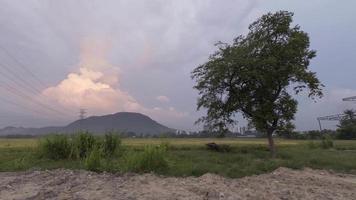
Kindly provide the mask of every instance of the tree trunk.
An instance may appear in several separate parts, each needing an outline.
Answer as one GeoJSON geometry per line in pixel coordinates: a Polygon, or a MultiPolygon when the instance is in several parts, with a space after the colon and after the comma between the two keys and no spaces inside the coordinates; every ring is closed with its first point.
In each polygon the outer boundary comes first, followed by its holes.
{"type": "Polygon", "coordinates": [[[267,133],[268,140],[269,144],[269,148],[272,158],[275,158],[276,156],[276,151],[274,141],[272,136],[273,132],[274,131],[268,130],[267,133]]]}

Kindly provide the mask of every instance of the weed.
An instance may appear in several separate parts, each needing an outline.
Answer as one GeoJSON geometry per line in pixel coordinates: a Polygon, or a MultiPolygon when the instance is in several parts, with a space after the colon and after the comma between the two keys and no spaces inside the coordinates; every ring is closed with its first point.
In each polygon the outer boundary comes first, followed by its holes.
{"type": "Polygon", "coordinates": [[[97,142],[94,136],[91,134],[87,132],[79,132],[75,135],[74,140],[74,148],[74,152],[78,158],[84,158],[88,156],[88,155],[94,148],[97,143],[97,142]]]}
{"type": "Polygon", "coordinates": [[[121,144],[121,140],[118,135],[115,134],[111,132],[110,132],[106,134],[105,133],[104,139],[101,145],[101,148],[103,156],[107,158],[111,157],[116,153],[119,148],[121,144]]]}
{"type": "Polygon", "coordinates": [[[324,149],[329,149],[333,147],[334,146],[333,143],[332,137],[329,135],[325,135],[322,139],[321,143],[321,147],[324,149]]]}
{"type": "Polygon", "coordinates": [[[166,150],[164,147],[160,146],[146,146],[143,152],[139,153],[129,153],[126,158],[127,167],[126,168],[127,171],[140,172],[159,172],[157,173],[163,172],[168,169],[168,163],[165,157],[166,155],[166,150]]]}
{"type": "Polygon", "coordinates": [[[66,159],[70,157],[72,146],[69,137],[66,135],[53,135],[42,140],[39,145],[40,155],[47,158],[55,160],[66,159]]]}
{"type": "Polygon", "coordinates": [[[85,166],[87,170],[94,171],[100,171],[101,165],[101,153],[99,149],[98,148],[94,148],[88,155],[85,159],[85,166]]]}

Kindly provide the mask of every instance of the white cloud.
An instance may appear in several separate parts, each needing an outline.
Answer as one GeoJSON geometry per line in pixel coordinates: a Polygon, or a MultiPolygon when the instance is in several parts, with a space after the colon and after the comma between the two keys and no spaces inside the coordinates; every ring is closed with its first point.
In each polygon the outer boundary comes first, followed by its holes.
{"type": "MultiPolygon", "coordinates": [[[[79,70],[80,71],[71,73],[63,80],[55,86],[47,88],[42,92],[43,96],[52,102],[56,103],[69,109],[74,109],[85,108],[92,114],[99,115],[113,113],[121,111],[138,112],[148,115],[159,121],[164,121],[175,120],[187,116],[187,113],[178,111],[174,107],[169,107],[168,109],[156,107],[154,108],[148,108],[141,104],[132,96],[127,92],[123,90],[119,87],[119,76],[117,68],[108,63],[106,59],[106,50],[105,42],[103,43],[98,40],[90,40],[86,38],[83,43],[81,50],[82,52],[80,57],[79,70]]],[[[157,99],[162,102],[168,102],[169,98],[165,96],[158,96],[157,99]]]]}
{"type": "Polygon", "coordinates": [[[167,96],[161,95],[159,96],[157,96],[156,99],[157,100],[162,103],[166,103],[170,101],[170,100],[167,96]]]}

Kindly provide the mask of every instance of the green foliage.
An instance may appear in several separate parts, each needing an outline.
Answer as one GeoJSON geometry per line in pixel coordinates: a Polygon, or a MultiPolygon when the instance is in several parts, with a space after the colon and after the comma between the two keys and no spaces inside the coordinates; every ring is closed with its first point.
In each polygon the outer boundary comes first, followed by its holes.
{"type": "Polygon", "coordinates": [[[94,171],[100,171],[101,167],[101,162],[102,158],[100,149],[99,148],[95,148],[91,150],[91,151],[85,159],[85,167],[87,170],[94,171]]]}
{"type": "Polygon", "coordinates": [[[193,70],[192,77],[197,83],[194,88],[199,91],[198,108],[207,108],[207,115],[198,121],[203,122],[213,130],[226,131],[228,126],[236,121],[234,117],[237,113],[242,113],[244,117],[248,119],[258,131],[267,133],[270,138],[275,130],[284,129],[292,121],[297,110],[297,102],[292,96],[290,88],[292,88],[293,93],[298,94],[307,88],[309,97],[322,97],[322,85],[317,78],[315,73],[308,69],[310,60],[316,56],[316,51],[308,49],[310,44],[308,34],[302,31],[298,25],[291,26],[293,13],[285,11],[281,11],[274,13],[269,13],[263,16],[249,26],[249,33],[245,36],[238,36],[232,44],[219,43],[217,52],[211,56],[207,62],[193,70]]]}
{"type": "Polygon", "coordinates": [[[309,149],[315,149],[319,147],[320,145],[314,141],[312,140],[310,141],[308,141],[307,146],[309,149]]]}
{"type": "Polygon", "coordinates": [[[322,140],[321,143],[321,147],[324,149],[329,149],[333,147],[334,145],[332,138],[330,135],[325,135],[322,140]]]}
{"type": "Polygon", "coordinates": [[[107,157],[112,157],[118,150],[119,149],[121,144],[121,140],[118,135],[111,132],[105,134],[104,139],[101,145],[101,149],[103,156],[109,158],[107,157]]]}
{"type": "Polygon", "coordinates": [[[40,155],[47,158],[55,160],[66,159],[67,159],[71,156],[72,150],[72,145],[69,136],[65,135],[52,135],[41,140],[39,144],[40,155]]]}
{"type": "Polygon", "coordinates": [[[159,144],[159,148],[162,148],[167,151],[172,148],[170,142],[168,141],[163,141],[159,144]]]}
{"type": "Polygon", "coordinates": [[[94,148],[97,144],[97,142],[94,136],[91,134],[87,132],[80,132],[76,134],[74,138],[74,150],[76,153],[77,157],[81,158],[85,158],[94,148]]]}
{"type": "MultiPolygon", "coordinates": [[[[234,140],[234,143],[229,143],[232,148],[231,152],[222,153],[206,150],[204,145],[212,139],[180,139],[178,144],[176,139],[169,141],[174,146],[174,150],[164,151],[164,159],[169,162],[169,166],[164,170],[154,170],[154,172],[168,176],[199,176],[205,173],[214,173],[229,177],[239,177],[269,172],[279,167],[288,167],[297,169],[307,167],[319,169],[333,170],[340,172],[355,173],[356,159],[356,140],[335,140],[333,150],[329,150],[321,148],[321,140],[313,141],[317,148],[307,148],[308,141],[286,140],[277,140],[278,148],[277,159],[271,159],[267,147],[263,144],[261,139],[242,139],[234,140]]],[[[0,171],[13,171],[35,169],[41,170],[58,168],[81,169],[88,169],[89,158],[85,159],[67,159],[55,160],[37,156],[37,149],[35,146],[27,147],[22,145],[27,141],[32,142],[32,140],[11,140],[1,141],[3,144],[9,142],[17,142],[22,144],[11,143],[11,146],[0,145],[0,171]]],[[[123,152],[123,156],[113,156],[110,160],[101,156],[100,161],[100,167],[98,164],[89,166],[97,166],[89,168],[97,171],[124,172],[131,171],[140,172],[138,163],[142,163],[145,148],[142,147],[143,143],[159,144],[162,140],[144,139],[129,139],[129,141],[123,141],[126,149],[123,152]],[[130,167],[128,161],[132,161],[130,167]]],[[[98,153],[88,155],[97,163],[98,153]]],[[[216,142],[225,142],[229,139],[216,140],[216,142]]]]}
{"type": "Polygon", "coordinates": [[[152,172],[161,173],[167,170],[168,168],[168,162],[166,159],[166,148],[163,146],[146,146],[143,152],[139,153],[131,153],[126,156],[126,169],[127,171],[138,172],[152,172]]]}
{"type": "Polygon", "coordinates": [[[210,150],[218,152],[230,152],[232,149],[230,145],[226,144],[219,144],[213,143],[210,143],[206,144],[206,145],[209,151],[210,150]]]}
{"type": "Polygon", "coordinates": [[[101,157],[108,159],[114,157],[115,153],[117,153],[120,147],[121,143],[119,136],[113,133],[106,133],[103,138],[101,137],[95,137],[91,134],[87,132],[79,132],[74,135],[70,136],[66,135],[56,135],[47,137],[41,141],[39,147],[40,151],[40,155],[47,158],[56,160],[61,159],[70,159],[68,158],[77,159],[85,159],[89,158],[93,151],[99,151],[101,157]]]}
{"type": "Polygon", "coordinates": [[[356,119],[355,117],[356,115],[354,110],[347,110],[345,111],[344,112],[345,116],[344,118],[340,120],[340,124],[337,131],[338,133],[338,138],[341,139],[356,139],[356,119]]]}

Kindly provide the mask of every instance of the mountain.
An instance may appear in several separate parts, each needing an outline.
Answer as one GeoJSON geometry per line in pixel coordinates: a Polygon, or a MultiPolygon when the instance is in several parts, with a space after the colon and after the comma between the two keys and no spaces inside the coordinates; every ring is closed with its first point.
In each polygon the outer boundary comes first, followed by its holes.
{"type": "Polygon", "coordinates": [[[66,126],[62,127],[52,127],[34,128],[12,127],[6,127],[0,130],[0,135],[4,136],[7,135],[41,135],[51,133],[71,133],[75,132],[79,130],[86,130],[90,132],[99,134],[111,130],[122,132],[133,132],[137,134],[152,135],[156,135],[161,133],[174,132],[175,130],[160,124],[149,117],[145,115],[139,113],[127,112],[121,112],[102,116],[95,116],[89,117],[85,119],[75,121],[66,126]]]}
{"type": "Polygon", "coordinates": [[[161,133],[170,132],[174,131],[174,130],[160,124],[153,120],[147,116],[139,113],[125,112],[120,112],[115,114],[110,115],[98,116],[94,116],[81,120],[76,121],[72,123],[65,127],[65,131],[68,132],[83,129],[87,130],[91,132],[100,133],[104,132],[108,130],[115,130],[123,132],[133,132],[137,134],[146,134],[153,135],[161,133]]]}

